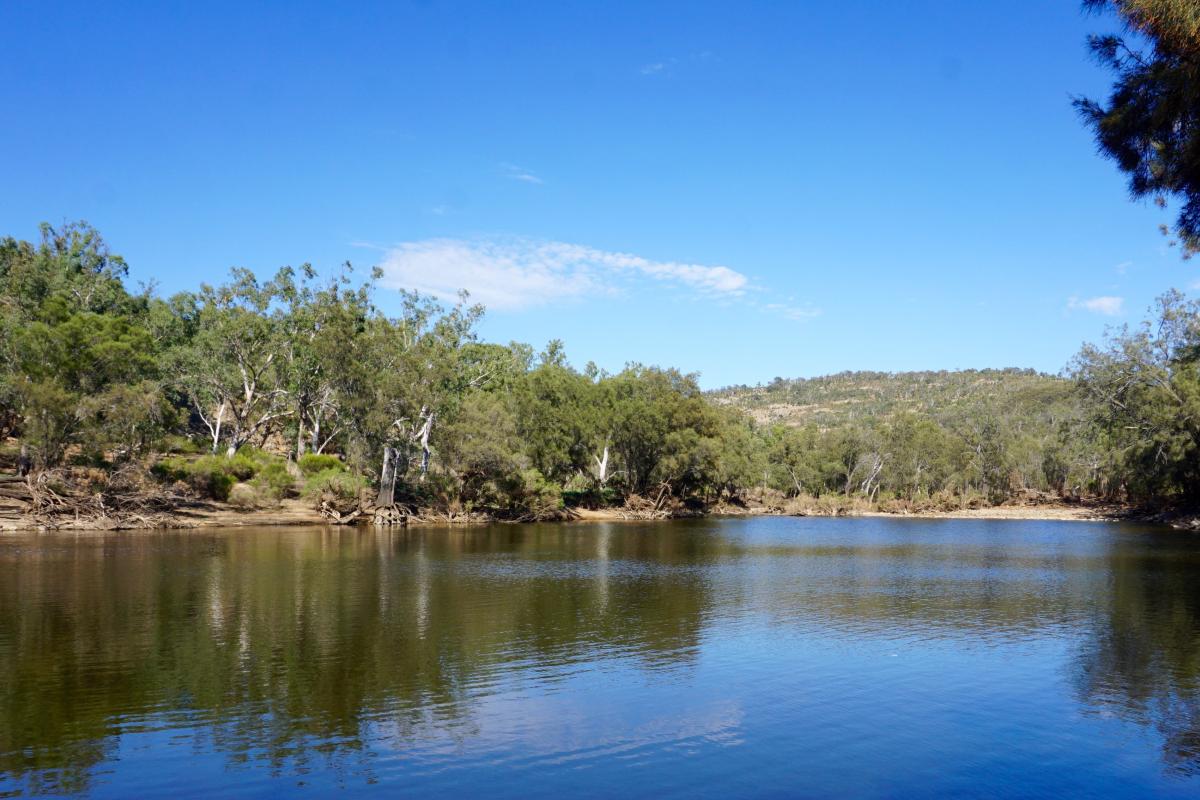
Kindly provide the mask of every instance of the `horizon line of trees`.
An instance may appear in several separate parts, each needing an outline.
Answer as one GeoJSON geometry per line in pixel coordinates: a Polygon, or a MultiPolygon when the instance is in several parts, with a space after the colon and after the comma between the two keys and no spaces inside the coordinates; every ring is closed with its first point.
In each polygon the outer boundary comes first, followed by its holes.
{"type": "Polygon", "coordinates": [[[319,456],[377,492],[383,505],[396,499],[446,510],[478,510],[512,518],[543,518],[569,502],[616,505],[634,495],[698,506],[747,498],[837,495],[876,501],[979,497],[995,503],[1026,489],[1157,503],[1200,500],[1200,306],[1175,291],[1162,296],[1155,318],[1138,328],[1113,331],[1103,345],[1085,345],[1067,370],[1069,381],[1041,381],[1029,370],[996,379],[1017,387],[971,404],[947,404],[933,393],[909,412],[868,414],[829,424],[759,424],[725,394],[720,403],[700,390],[695,375],[633,363],[614,375],[591,364],[576,370],[558,340],[536,355],[530,345],[483,343],[476,332],[484,309],[463,296],[449,308],[414,292],[399,292],[399,312],[387,315],[373,302],[377,272],[361,281],[349,265],[323,277],[310,266],[281,269],[268,279],[235,268],[225,283],[165,297],[126,289],[127,266],[86,222],[42,227],[40,242],[0,239],[0,438],[15,436],[39,471],[73,463],[114,469],[128,464],[151,465],[167,453],[206,452],[211,460],[264,450],[295,464],[319,456]]]}

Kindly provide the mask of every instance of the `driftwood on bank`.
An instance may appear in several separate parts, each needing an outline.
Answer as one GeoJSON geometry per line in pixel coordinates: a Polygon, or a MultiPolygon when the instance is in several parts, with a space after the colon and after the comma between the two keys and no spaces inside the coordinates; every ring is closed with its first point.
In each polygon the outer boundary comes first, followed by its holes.
{"type": "Polygon", "coordinates": [[[99,480],[92,474],[67,469],[37,472],[26,475],[0,475],[0,518],[43,529],[72,528],[85,527],[89,529],[108,530],[157,527],[169,522],[172,515],[185,500],[172,490],[144,485],[136,469],[118,469],[99,480]]]}
{"type": "Polygon", "coordinates": [[[409,516],[407,510],[400,506],[394,505],[388,506],[381,506],[374,508],[372,516],[372,524],[383,526],[402,526],[407,524],[409,516]]]}
{"type": "Polygon", "coordinates": [[[336,525],[345,525],[356,524],[363,515],[362,509],[356,509],[344,512],[329,502],[322,502],[319,507],[319,511],[326,521],[336,525]]]}

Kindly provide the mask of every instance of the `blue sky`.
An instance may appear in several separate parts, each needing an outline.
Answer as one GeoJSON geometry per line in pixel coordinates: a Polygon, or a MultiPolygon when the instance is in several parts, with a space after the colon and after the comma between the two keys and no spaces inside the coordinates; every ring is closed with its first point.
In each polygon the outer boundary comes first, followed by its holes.
{"type": "Polygon", "coordinates": [[[1168,215],[1128,199],[1122,175],[1100,158],[1069,104],[1072,94],[1104,95],[1109,78],[1085,56],[1085,35],[1114,28],[1112,20],[1082,15],[1079,2],[451,3],[336,4],[6,3],[1,11],[0,233],[33,239],[38,222],[86,218],[128,259],[134,280],[155,280],[164,294],[220,280],[232,265],[269,273],[282,264],[385,266],[387,283],[446,294],[462,284],[491,307],[481,332],[492,341],[564,339],[571,360],[615,369],[632,360],[699,371],[706,387],[857,369],[893,370],[1022,365],[1055,372],[1109,324],[1138,320],[1157,293],[1198,283],[1200,268],[1167,249],[1157,227],[1168,215]]]}

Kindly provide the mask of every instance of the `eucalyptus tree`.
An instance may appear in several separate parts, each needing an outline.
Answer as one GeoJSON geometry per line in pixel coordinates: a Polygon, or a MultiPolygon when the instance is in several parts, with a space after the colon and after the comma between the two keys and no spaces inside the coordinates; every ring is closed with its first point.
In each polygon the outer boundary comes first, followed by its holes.
{"type": "Polygon", "coordinates": [[[612,390],[612,449],[627,489],[636,494],[675,492],[681,485],[694,486],[703,483],[700,470],[712,462],[702,450],[709,446],[701,441],[714,435],[718,425],[709,403],[698,387],[695,375],[686,375],[676,370],[632,364],[610,379],[612,390]]]}
{"type": "Polygon", "coordinates": [[[356,377],[350,361],[374,311],[370,294],[378,272],[373,272],[369,281],[353,286],[353,268],[346,262],[339,273],[318,284],[316,271],[308,263],[301,266],[299,280],[292,269],[281,270],[274,281],[282,308],[280,321],[283,331],[286,389],[295,428],[295,456],[298,460],[307,451],[322,453],[343,431],[341,413],[347,393],[351,391],[356,377]]]}
{"type": "Polygon", "coordinates": [[[1103,346],[1085,345],[1070,368],[1085,397],[1090,401],[1096,424],[1105,432],[1130,492],[1145,499],[1177,496],[1192,502],[1200,500],[1200,303],[1173,290],[1158,298],[1156,318],[1131,329],[1126,326],[1110,334],[1103,346]]]}
{"type": "Polygon", "coordinates": [[[884,433],[886,449],[890,456],[883,479],[884,488],[899,496],[910,498],[930,495],[945,488],[957,465],[963,463],[962,455],[965,448],[964,442],[929,417],[908,412],[899,415],[888,423],[884,433]]]}
{"type": "Polygon", "coordinates": [[[468,304],[465,293],[457,304],[448,309],[431,299],[412,292],[400,292],[401,312],[397,317],[372,316],[365,327],[357,369],[361,390],[348,397],[348,421],[353,427],[359,463],[382,458],[378,505],[390,505],[396,481],[415,467],[419,484],[427,477],[438,432],[437,421],[451,416],[467,391],[487,380],[476,368],[478,364],[464,354],[465,346],[476,341],[475,327],[483,311],[481,306],[468,304]]]}
{"type": "Polygon", "coordinates": [[[272,281],[261,283],[250,270],[232,269],[230,282],[214,287],[204,283],[197,293],[180,298],[176,302],[195,306],[194,334],[170,352],[169,361],[175,380],[209,434],[212,452],[217,452],[224,437],[227,456],[232,457],[241,447],[255,439],[265,440],[282,419],[291,415],[286,364],[288,349],[287,330],[277,303],[283,299],[281,289],[291,277],[285,269],[272,281]]]}
{"type": "Polygon", "coordinates": [[[591,471],[597,431],[604,427],[597,388],[593,381],[569,366],[562,351],[561,342],[554,340],[540,356],[540,363],[527,374],[514,393],[514,400],[520,433],[533,465],[548,479],[562,483],[577,475],[584,475],[591,471]]]}
{"type": "MultiPolygon", "coordinates": [[[[136,410],[124,403],[112,402],[111,393],[123,385],[141,382],[141,392],[155,402],[159,395],[152,379],[157,371],[155,346],[145,325],[148,297],[129,295],[121,281],[127,273],[125,261],[111,252],[99,233],[85,223],[71,223],[61,227],[41,226],[38,245],[9,238],[0,241],[0,362],[3,366],[0,382],[0,427],[23,432],[23,444],[34,449],[38,462],[47,467],[60,461],[69,444],[88,430],[98,450],[110,443],[98,440],[131,422],[136,410]]],[[[118,455],[128,454],[128,448],[118,444],[118,455]]]]}
{"type": "Polygon", "coordinates": [[[815,425],[807,425],[800,428],[776,424],[763,431],[760,438],[772,487],[784,492],[791,497],[807,494],[819,496],[825,488],[824,472],[818,462],[823,452],[820,448],[820,435],[815,425]]]}

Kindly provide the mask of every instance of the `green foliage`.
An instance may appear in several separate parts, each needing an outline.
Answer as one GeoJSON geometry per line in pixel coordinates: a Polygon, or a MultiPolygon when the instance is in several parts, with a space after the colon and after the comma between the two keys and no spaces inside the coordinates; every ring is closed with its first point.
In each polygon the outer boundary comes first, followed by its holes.
{"type": "Polygon", "coordinates": [[[154,341],[143,323],[148,299],[127,294],[121,281],[127,270],[121,257],[112,255],[98,233],[83,222],[56,229],[43,224],[39,245],[8,238],[0,241],[0,427],[19,434],[34,452],[40,466],[58,465],[71,445],[78,442],[97,455],[107,447],[113,447],[119,460],[147,447],[161,435],[174,416],[159,402],[161,396],[151,383],[157,369],[154,341]]]}
{"type": "Polygon", "coordinates": [[[77,398],[52,381],[25,381],[18,386],[18,401],[23,423],[21,427],[22,439],[31,448],[38,463],[43,466],[54,466],[61,462],[67,447],[78,427],[78,419],[76,415],[77,398]]]}
{"type": "Polygon", "coordinates": [[[1090,492],[1094,484],[1087,467],[1102,448],[1087,436],[1082,405],[1071,381],[1021,369],[900,373],[847,373],[806,380],[777,379],[765,387],[733,387],[713,394],[718,404],[742,408],[763,426],[759,434],[766,457],[766,486],[793,496],[836,492],[925,502],[938,493],[983,494],[1000,503],[1017,490],[1090,492]],[[1053,481],[1046,475],[1046,453],[1052,449],[1061,463],[1053,481]]]}
{"type": "Polygon", "coordinates": [[[250,447],[233,457],[207,455],[197,458],[173,456],[159,460],[151,469],[152,474],[161,480],[169,482],[182,481],[199,494],[218,500],[226,500],[233,485],[240,482],[252,482],[262,496],[278,499],[293,491],[294,481],[282,460],[250,447]]]}
{"type": "Polygon", "coordinates": [[[1200,501],[1200,303],[1173,291],[1159,298],[1157,318],[1131,331],[1127,326],[1111,334],[1102,346],[1086,345],[1072,364],[1072,372],[1089,404],[1093,420],[1105,442],[1117,472],[1112,484],[1120,484],[1134,497],[1146,500],[1179,498],[1189,502],[1200,501]]]}
{"type": "Polygon", "coordinates": [[[54,308],[59,313],[89,312],[99,314],[127,315],[145,307],[145,298],[134,298],[127,293],[122,282],[128,269],[121,257],[112,254],[98,232],[84,221],[55,228],[45,223],[40,226],[41,242],[35,244],[8,237],[0,240],[0,293],[10,311],[23,318],[38,318],[45,308],[54,308]]]}
{"type": "Polygon", "coordinates": [[[1155,327],[1120,334],[1105,346],[1084,348],[1069,380],[1019,369],[902,373],[846,373],[703,393],[694,375],[634,363],[612,375],[592,365],[577,371],[556,339],[536,359],[529,345],[482,343],[475,334],[482,310],[463,297],[451,307],[402,291],[397,314],[385,315],[372,302],[372,280],[359,284],[350,266],[324,280],[309,266],[281,269],[264,282],[247,270],[234,270],[226,283],[166,299],[129,295],[122,284],[125,267],[91,228],[81,224],[44,229],[40,245],[5,238],[0,249],[0,433],[15,433],[43,468],[69,460],[108,466],[170,451],[151,468],[162,481],[183,481],[203,496],[226,500],[236,485],[242,501],[261,504],[293,495],[301,478],[304,497],[350,507],[382,472],[384,452],[394,452],[395,500],[453,514],[483,512],[510,519],[553,519],[567,506],[619,505],[628,499],[690,506],[761,499],[842,512],[874,503],[898,509],[1002,502],[1019,491],[1194,501],[1200,497],[1200,402],[1198,308],[1177,295],[1166,297],[1155,327]]]}
{"type": "Polygon", "coordinates": [[[253,484],[262,496],[277,500],[290,496],[295,490],[296,481],[283,461],[276,460],[264,464],[260,464],[253,479],[253,484]]]}
{"type": "Polygon", "coordinates": [[[345,466],[339,458],[333,455],[309,453],[301,456],[297,463],[304,477],[310,477],[322,472],[331,471],[345,471],[345,466]]]}
{"type": "Polygon", "coordinates": [[[203,450],[203,444],[196,439],[185,435],[175,434],[166,434],[161,441],[161,452],[175,454],[182,454],[195,455],[200,454],[203,450]]]}
{"type": "Polygon", "coordinates": [[[509,510],[514,517],[521,519],[539,520],[553,518],[563,507],[562,491],[561,486],[545,478],[538,470],[531,468],[520,472],[520,482],[510,494],[509,510]]]}
{"type": "Polygon", "coordinates": [[[561,481],[578,472],[587,469],[590,461],[592,443],[603,424],[595,384],[564,364],[561,349],[552,348],[543,357],[543,362],[519,381],[515,393],[515,407],[518,429],[532,463],[544,476],[561,481]]]}
{"type": "Polygon", "coordinates": [[[322,499],[330,496],[342,502],[355,502],[369,486],[369,482],[363,477],[346,472],[343,468],[332,468],[307,476],[300,496],[318,506],[322,499]]]}
{"type": "Polygon", "coordinates": [[[1195,112],[1200,105],[1200,13],[1194,0],[1085,0],[1085,5],[1095,10],[1114,9],[1130,34],[1129,38],[1113,34],[1089,37],[1089,48],[1096,59],[1115,74],[1115,82],[1106,104],[1080,97],[1074,104],[1085,122],[1092,130],[1101,153],[1112,159],[1127,176],[1133,197],[1154,197],[1162,206],[1172,196],[1182,203],[1174,228],[1187,256],[1200,249],[1200,119],[1195,112]]]}
{"type": "Polygon", "coordinates": [[[85,449],[101,452],[113,451],[116,461],[128,460],[142,455],[160,446],[163,441],[165,431],[176,426],[180,415],[163,394],[159,385],[151,381],[142,381],[135,384],[117,384],[96,395],[84,397],[78,405],[85,429],[85,449]]]}
{"type": "Polygon", "coordinates": [[[218,500],[227,499],[230,490],[237,479],[234,475],[225,471],[223,463],[215,463],[212,457],[191,460],[180,457],[170,457],[159,460],[151,468],[151,474],[165,482],[183,482],[198,494],[218,500]]]}

